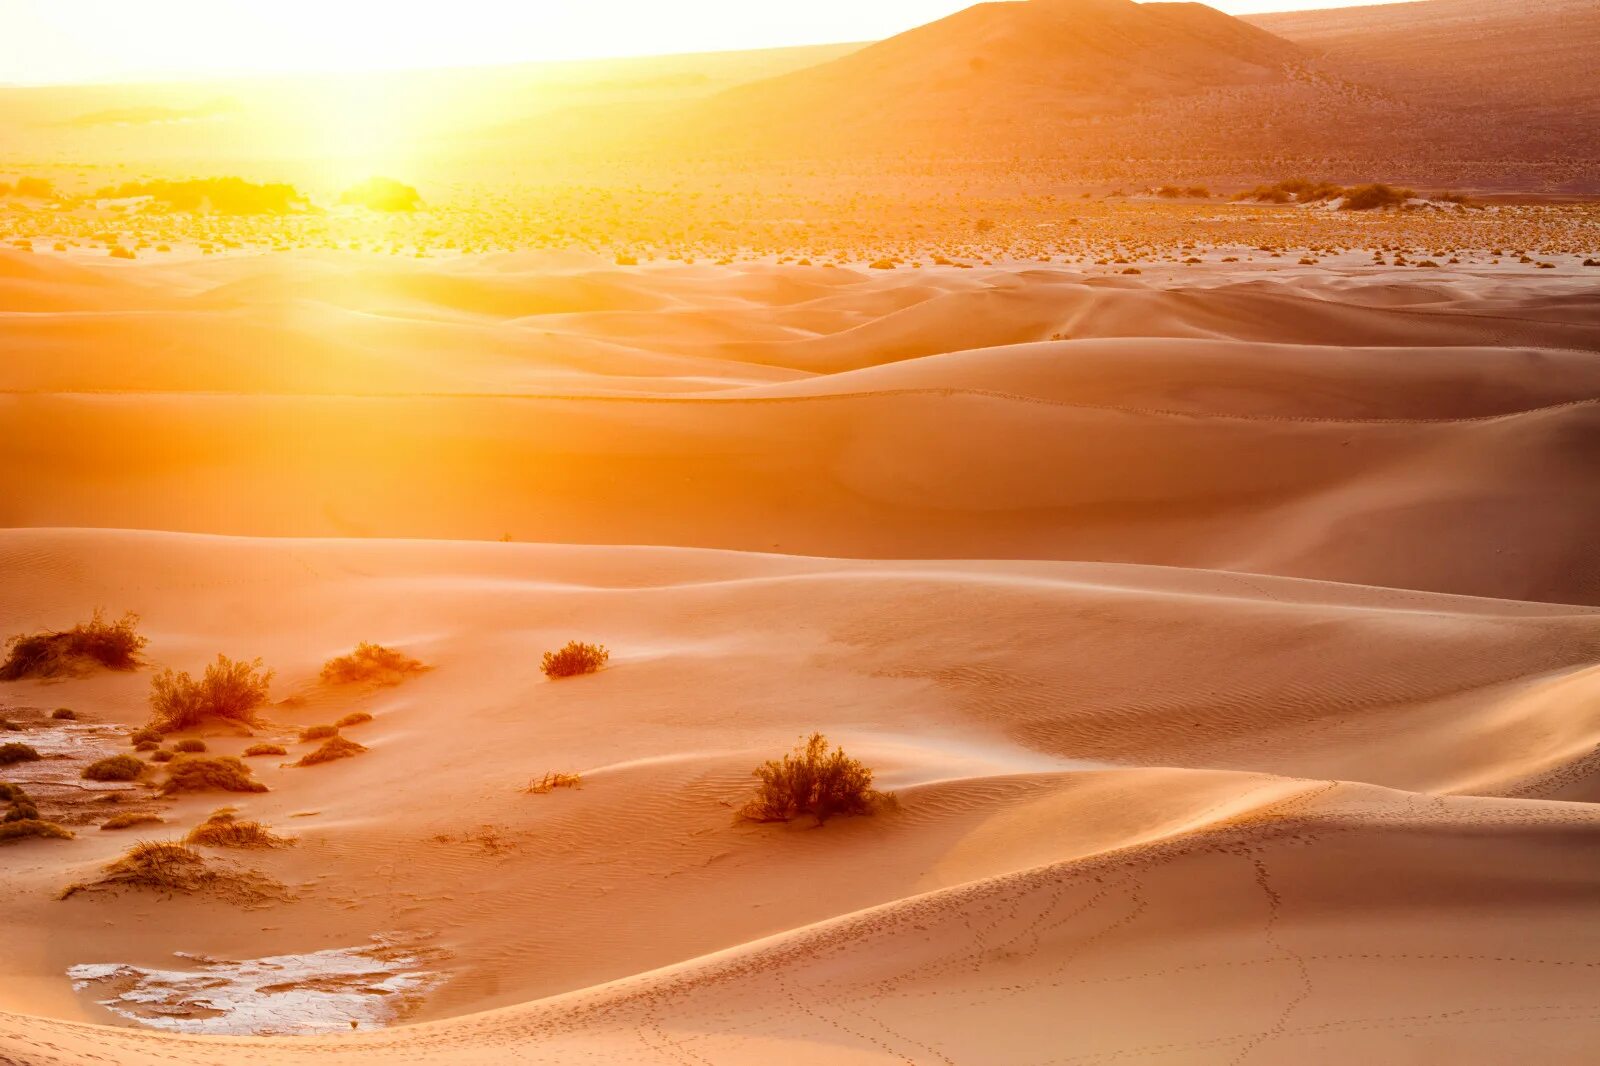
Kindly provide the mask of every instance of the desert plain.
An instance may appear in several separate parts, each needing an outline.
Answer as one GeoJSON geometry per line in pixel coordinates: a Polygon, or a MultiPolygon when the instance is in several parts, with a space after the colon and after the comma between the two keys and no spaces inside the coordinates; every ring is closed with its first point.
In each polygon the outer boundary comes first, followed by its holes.
{"type": "Polygon", "coordinates": [[[867,187],[857,170],[738,170],[708,205],[700,169],[630,169],[524,187],[441,178],[418,209],[239,214],[160,209],[148,194],[99,196],[82,162],[53,160],[16,169],[51,183],[48,196],[10,198],[0,226],[0,635],[54,631],[132,611],[143,645],[127,670],[82,663],[0,682],[0,739],[34,751],[0,770],[59,834],[0,841],[0,1062],[19,1066],[422,1063],[973,1064],[1588,1063],[1600,1043],[1600,214],[1583,189],[1413,191],[1374,211],[1248,196],[1266,177],[1165,192],[1135,176],[970,167],[867,187]],[[772,822],[743,817],[760,766],[818,732],[870,768],[882,799],[866,814],[772,822]],[[210,718],[147,734],[154,680],[166,668],[198,674],[220,654],[272,672],[249,721],[210,718]],[[186,840],[197,865],[163,885],[107,876],[130,847],[186,840]],[[233,756],[248,768],[249,789],[175,788],[184,764],[233,756]],[[324,666],[369,641],[401,654],[405,669],[340,679],[324,666]],[[548,677],[540,658],[574,640],[606,647],[602,669],[548,677]],[[265,828],[250,848],[195,835],[219,810],[265,828]],[[88,766],[122,755],[136,763],[126,781],[84,778],[88,766]],[[340,758],[307,758],[333,736],[352,742],[340,758]]]}

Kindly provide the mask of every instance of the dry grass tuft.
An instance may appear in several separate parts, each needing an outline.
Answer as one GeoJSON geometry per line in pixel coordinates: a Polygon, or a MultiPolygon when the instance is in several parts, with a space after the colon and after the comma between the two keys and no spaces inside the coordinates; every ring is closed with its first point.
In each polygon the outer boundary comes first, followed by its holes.
{"type": "Polygon", "coordinates": [[[373,720],[373,715],[364,711],[358,711],[345,715],[334,724],[338,728],[344,728],[367,723],[373,720]]]}
{"type": "Polygon", "coordinates": [[[153,712],[150,728],[164,734],[194,727],[206,718],[218,718],[250,724],[254,722],[254,709],[267,701],[272,672],[263,669],[259,659],[250,662],[230,660],[219,654],[215,663],[211,664],[200,681],[194,681],[187,672],[164,671],[153,679],[150,700],[153,712]]]}
{"type": "Polygon", "coordinates": [[[192,738],[176,741],[172,746],[172,750],[176,753],[195,754],[207,751],[207,746],[203,740],[192,738]]]}
{"type": "Polygon", "coordinates": [[[149,889],[167,892],[192,892],[206,886],[215,876],[206,866],[202,856],[180,843],[169,841],[163,842],[141,841],[136,843],[121,857],[105,866],[103,876],[91,883],[76,883],[67,887],[59,898],[66,899],[78,892],[105,887],[123,887],[149,889]]]}
{"type": "Polygon", "coordinates": [[[185,836],[186,844],[223,848],[266,849],[293,846],[294,838],[277,835],[260,822],[238,820],[231,808],[224,808],[212,813],[207,819],[185,836]]]}
{"type": "Polygon", "coordinates": [[[18,742],[9,742],[0,746],[0,766],[12,765],[17,763],[38,761],[42,758],[32,746],[18,742]]]}
{"type": "Polygon", "coordinates": [[[544,653],[541,667],[544,674],[553,679],[593,673],[601,669],[609,660],[609,651],[603,646],[573,641],[558,651],[544,653]]]}
{"type": "Polygon", "coordinates": [[[81,775],[84,779],[102,782],[123,782],[136,780],[145,769],[145,763],[134,755],[121,754],[101,759],[84,768],[81,775]]]}
{"type": "Polygon", "coordinates": [[[162,824],[164,820],[157,815],[150,813],[129,812],[114,815],[100,825],[100,830],[118,830],[146,824],[162,824]]]}
{"type": "Polygon", "coordinates": [[[367,747],[339,736],[334,736],[315,750],[303,756],[295,765],[305,767],[351,757],[366,752],[367,747]]]}
{"type": "Polygon", "coordinates": [[[193,792],[215,790],[237,792],[266,792],[266,786],[252,779],[250,770],[237,757],[224,756],[212,758],[176,760],[168,768],[168,777],[161,789],[163,795],[181,792],[193,792]]]}
{"type": "Polygon", "coordinates": [[[90,620],[63,631],[45,631],[30,635],[18,635],[10,638],[8,658],[0,666],[0,680],[15,680],[31,677],[53,677],[72,672],[84,664],[95,663],[113,670],[134,670],[139,664],[138,656],[147,643],[147,639],[137,633],[138,616],[129,612],[116,622],[107,622],[97,609],[90,620]]]}
{"type": "Polygon", "coordinates": [[[577,788],[581,786],[581,774],[572,773],[548,772],[541,778],[530,780],[524,791],[529,794],[547,794],[558,788],[577,788]]]}
{"type": "Polygon", "coordinates": [[[330,659],[321,670],[321,681],[326,684],[344,684],[361,683],[379,685],[396,685],[415,674],[424,672],[429,668],[421,661],[389,648],[371,642],[361,642],[351,654],[330,659]]]}
{"type": "Polygon", "coordinates": [[[820,824],[832,816],[870,814],[892,801],[892,796],[872,789],[873,772],[858,760],[848,757],[842,749],[832,750],[823,734],[814,733],[791,753],[778,760],[769,760],[753,771],[760,782],[756,794],[741,811],[742,817],[761,822],[788,821],[803,815],[811,815],[820,824]]]}
{"type": "Polygon", "coordinates": [[[259,743],[248,746],[242,754],[247,757],[266,756],[279,756],[287,754],[287,749],[281,745],[274,743],[259,743]]]}
{"type": "Polygon", "coordinates": [[[307,742],[315,740],[321,740],[338,735],[338,728],[333,725],[323,724],[309,727],[301,731],[299,738],[300,742],[307,742]]]}
{"type": "Polygon", "coordinates": [[[72,832],[54,823],[35,818],[29,818],[13,821],[0,822],[0,843],[32,838],[59,839],[70,839],[74,836],[72,832]]]}

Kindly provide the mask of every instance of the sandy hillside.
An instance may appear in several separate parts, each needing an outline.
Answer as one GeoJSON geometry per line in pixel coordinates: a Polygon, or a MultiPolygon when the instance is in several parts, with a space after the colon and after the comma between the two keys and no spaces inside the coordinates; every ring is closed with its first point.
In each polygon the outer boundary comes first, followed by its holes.
{"type": "Polygon", "coordinates": [[[122,263],[0,253],[0,633],[67,627],[99,607],[141,615],[145,669],[0,683],[0,714],[47,758],[0,769],[77,836],[0,846],[0,1062],[24,1064],[559,1063],[1585,1063],[1600,1039],[1600,571],[1592,536],[1600,511],[1600,280],[1579,269],[1405,271],[1332,255],[1312,269],[1264,261],[1148,268],[1135,278],[1038,265],[882,271],[786,265],[615,267],[572,255],[410,262],[292,254],[122,263]],[[267,792],[155,799],[140,785],[86,785],[77,774],[91,757],[127,750],[157,668],[199,670],[218,653],[260,658],[277,672],[255,736],[217,725],[188,734],[224,756],[270,740],[287,754],[247,760],[267,792]],[[818,729],[870,764],[899,807],[818,827],[737,821],[755,765],[818,729]],[[283,849],[205,853],[224,876],[202,892],[62,891],[140,840],[179,837],[225,802],[295,840],[283,849]],[[327,686],[318,668],[364,639],[402,649],[431,668],[393,687],[327,686]],[[299,731],[359,711],[356,758],[303,767],[299,731]],[[571,638],[605,643],[613,658],[596,676],[546,681],[538,654],[571,638]],[[525,786],[550,770],[581,774],[581,787],[531,795],[525,786]],[[154,813],[162,823],[102,831],[110,811],[154,813]]]}

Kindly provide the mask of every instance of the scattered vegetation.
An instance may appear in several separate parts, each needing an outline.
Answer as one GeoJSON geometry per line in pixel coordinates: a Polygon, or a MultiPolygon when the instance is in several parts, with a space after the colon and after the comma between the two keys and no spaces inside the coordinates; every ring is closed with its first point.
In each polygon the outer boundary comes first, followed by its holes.
{"type": "Polygon", "coordinates": [[[148,824],[163,824],[163,819],[157,815],[151,813],[127,812],[114,815],[100,825],[100,830],[118,830],[148,824]]]}
{"type": "Polygon", "coordinates": [[[184,753],[193,754],[207,752],[207,746],[204,741],[196,738],[187,738],[175,742],[172,746],[172,750],[176,753],[184,753]]]}
{"type": "Polygon", "coordinates": [[[30,677],[53,677],[72,672],[87,663],[95,663],[112,670],[134,670],[139,664],[138,656],[149,641],[137,632],[138,617],[130,612],[115,622],[107,622],[97,609],[90,620],[63,631],[44,631],[30,635],[18,634],[8,641],[8,657],[0,667],[0,680],[17,680],[30,677]]]}
{"type": "Polygon", "coordinates": [[[870,814],[892,800],[891,796],[872,789],[873,772],[861,762],[850,757],[841,749],[832,749],[822,733],[814,733],[792,752],[777,760],[769,760],[753,771],[759,782],[756,794],[740,812],[746,818],[760,822],[788,821],[802,815],[811,815],[820,824],[833,816],[870,814]]]}
{"type": "Polygon", "coordinates": [[[530,780],[524,791],[530,794],[547,794],[558,788],[578,788],[581,784],[581,775],[573,773],[547,772],[543,777],[530,780]]]}
{"type": "Polygon", "coordinates": [[[259,659],[250,662],[230,660],[220,653],[215,663],[211,664],[200,681],[195,681],[188,673],[165,670],[152,679],[150,701],[153,712],[150,727],[163,734],[194,727],[206,718],[217,718],[249,724],[254,724],[254,710],[267,701],[272,671],[264,670],[259,659]]]}
{"type": "Polygon", "coordinates": [[[102,782],[123,782],[136,780],[146,768],[144,762],[132,755],[120,754],[95,761],[84,768],[81,775],[84,779],[102,782]]]}
{"type": "Polygon", "coordinates": [[[340,736],[334,736],[315,750],[304,755],[295,765],[305,767],[351,757],[368,751],[365,746],[340,736]]]}
{"type": "MultiPolygon", "coordinates": [[[[1298,178],[1285,180],[1272,185],[1262,186],[1237,194],[1233,199],[1269,203],[1295,203],[1299,204],[1322,203],[1337,200],[1339,210],[1360,211],[1403,206],[1417,194],[1411,189],[1393,187],[1380,183],[1365,184],[1348,188],[1326,182],[1316,182],[1298,178]]],[[[1467,199],[1462,197],[1450,201],[1465,204],[1467,199]]]]}
{"type": "Polygon", "coordinates": [[[263,742],[251,745],[244,750],[243,755],[247,757],[268,756],[281,756],[287,754],[287,749],[280,744],[263,742]]]}
{"type": "Polygon", "coordinates": [[[224,848],[265,849],[292,846],[294,838],[277,835],[260,822],[238,820],[232,808],[222,808],[212,813],[206,820],[189,832],[185,838],[186,844],[224,848]]]}
{"type": "Polygon", "coordinates": [[[18,742],[9,742],[0,746],[0,766],[12,765],[18,763],[39,761],[41,757],[35,748],[29,745],[18,742]]]}
{"type": "Polygon", "coordinates": [[[385,212],[414,211],[421,204],[421,198],[416,189],[390,178],[375,176],[348,188],[341,193],[339,201],[342,205],[354,205],[385,212]]]}
{"type": "Polygon", "coordinates": [[[216,790],[235,792],[266,792],[266,786],[254,780],[249,769],[237,758],[229,756],[176,760],[169,766],[167,779],[161,789],[162,794],[216,790]]]}
{"type": "Polygon", "coordinates": [[[54,823],[41,819],[37,808],[20,785],[0,783],[0,799],[8,802],[8,808],[4,816],[0,818],[0,843],[32,838],[45,838],[68,839],[74,836],[71,832],[54,823]]]}
{"type": "Polygon", "coordinates": [[[362,642],[349,654],[331,659],[322,668],[321,679],[324,684],[341,684],[362,683],[382,685],[396,685],[412,675],[426,671],[428,667],[421,661],[395,650],[371,642],[362,642]]]}
{"type": "Polygon", "coordinates": [[[159,748],[151,753],[150,760],[153,763],[164,763],[172,761],[175,757],[175,753],[170,750],[159,748]]]}
{"type": "Polygon", "coordinates": [[[158,743],[164,739],[164,734],[158,730],[147,726],[139,729],[130,735],[130,742],[136,746],[149,742],[158,743]]]}
{"type": "Polygon", "coordinates": [[[114,187],[101,187],[94,195],[100,199],[119,199],[147,197],[176,211],[194,212],[205,210],[227,215],[278,214],[289,212],[296,204],[306,203],[306,198],[294,186],[284,183],[257,184],[236,176],[178,181],[159,180],[144,182],[126,182],[114,187]]]}
{"type": "Polygon", "coordinates": [[[75,835],[70,831],[52,822],[37,819],[25,819],[14,821],[0,822],[0,842],[9,842],[29,838],[70,839],[75,835]]]}
{"type": "Polygon", "coordinates": [[[322,724],[309,727],[301,731],[299,735],[299,741],[304,742],[324,739],[338,735],[338,729],[335,725],[322,724]]]}
{"type": "Polygon", "coordinates": [[[558,651],[543,653],[542,670],[547,677],[554,679],[598,672],[609,660],[609,651],[603,646],[573,641],[558,651]]]}
{"type": "Polygon", "coordinates": [[[170,892],[192,892],[206,886],[216,875],[206,867],[203,856],[180,843],[170,841],[162,842],[142,841],[133,845],[124,855],[105,866],[103,875],[94,882],[79,882],[68,886],[58,898],[67,899],[81,891],[110,887],[125,887],[170,892]]]}
{"type": "Polygon", "coordinates": [[[54,710],[51,715],[52,720],[69,721],[76,720],[78,716],[75,711],[69,708],[62,707],[54,710]]]}
{"type": "Polygon", "coordinates": [[[338,728],[344,728],[367,723],[373,720],[373,716],[369,713],[364,711],[356,711],[342,717],[334,724],[338,728]]]}

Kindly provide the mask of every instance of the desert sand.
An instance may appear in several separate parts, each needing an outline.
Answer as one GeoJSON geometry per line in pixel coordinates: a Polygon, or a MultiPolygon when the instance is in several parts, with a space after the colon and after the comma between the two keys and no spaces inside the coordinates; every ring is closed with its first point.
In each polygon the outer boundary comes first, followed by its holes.
{"type": "Polygon", "coordinates": [[[1370,253],[1142,266],[1142,274],[1016,261],[886,270],[773,262],[623,266],[576,251],[408,260],[304,252],[128,261],[0,252],[0,633],[67,627],[99,608],[140,614],[148,667],[0,684],[0,712],[49,758],[2,770],[77,836],[0,847],[0,1061],[8,1064],[681,1063],[1585,1063],[1600,1042],[1600,558],[1600,271],[1479,261],[1434,271],[1370,265],[1370,253]],[[249,760],[266,793],[153,798],[141,784],[88,786],[76,774],[89,757],[126,750],[157,667],[197,670],[217,654],[261,659],[277,673],[253,737],[222,723],[193,732],[217,755],[274,740],[289,754],[249,760]],[[241,877],[236,893],[62,892],[141,839],[178,838],[224,802],[296,840],[291,848],[213,855],[241,877]],[[739,821],[754,766],[816,729],[871,765],[898,808],[818,826],[739,821]],[[393,688],[328,687],[323,662],[369,639],[405,651],[431,668],[393,688]],[[356,711],[360,757],[302,768],[297,731],[356,711]],[[538,654],[572,638],[605,643],[612,660],[595,676],[547,681],[538,654]],[[101,832],[104,791],[165,824],[101,832]],[[581,787],[529,795],[527,784],[550,771],[581,774],[581,787]]]}

